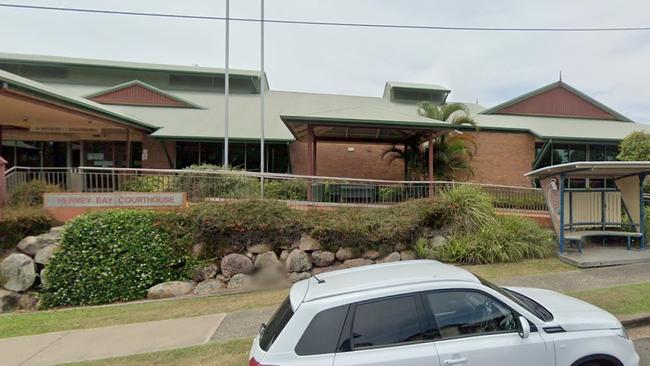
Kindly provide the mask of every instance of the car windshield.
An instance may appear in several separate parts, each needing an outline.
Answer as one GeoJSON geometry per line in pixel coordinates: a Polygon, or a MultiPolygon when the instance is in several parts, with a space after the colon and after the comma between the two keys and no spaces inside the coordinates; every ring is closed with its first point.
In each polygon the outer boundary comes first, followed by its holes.
{"type": "Polygon", "coordinates": [[[500,293],[538,317],[539,318],[545,321],[549,321],[553,320],[553,315],[545,308],[540,304],[526,296],[515,291],[498,286],[484,279],[479,276],[475,275],[480,281],[484,285],[500,293]]]}

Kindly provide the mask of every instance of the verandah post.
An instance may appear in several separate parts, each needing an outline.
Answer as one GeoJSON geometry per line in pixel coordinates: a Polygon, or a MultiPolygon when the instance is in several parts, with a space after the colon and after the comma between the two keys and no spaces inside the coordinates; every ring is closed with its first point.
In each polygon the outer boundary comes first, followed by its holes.
{"type": "Polygon", "coordinates": [[[640,173],[639,176],[639,197],[640,211],[639,215],[640,219],[639,225],[640,237],[640,249],[645,249],[645,209],[643,193],[643,186],[646,175],[646,173],[640,173]]]}
{"type": "Polygon", "coordinates": [[[429,134],[428,146],[428,170],[429,190],[429,197],[434,198],[434,186],[433,182],[434,178],[434,133],[429,134]]]}
{"type": "Polygon", "coordinates": [[[8,162],[0,156],[0,207],[4,207],[7,201],[7,190],[5,174],[6,168],[8,162]]]}
{"type": "Polygon", "coordinates": [[[560,254],[564,253],[564,181],[565,175],[563,172],[560,176],[560,183],[559,181],[560,189],[560,223],[559,227],[560,243],[560,254]]]}
{"type": "Polygon", "coordinates": [[[308,174],[310,177],[308,180],[307,201],[313,201],[313,178],[311,178],[314,174],[314,160],[315,162],[313,147],[314,149],[313,142],[314,137],[313,134],[313,126],[309,125],[307,133],[307,152],[308,174]]]}

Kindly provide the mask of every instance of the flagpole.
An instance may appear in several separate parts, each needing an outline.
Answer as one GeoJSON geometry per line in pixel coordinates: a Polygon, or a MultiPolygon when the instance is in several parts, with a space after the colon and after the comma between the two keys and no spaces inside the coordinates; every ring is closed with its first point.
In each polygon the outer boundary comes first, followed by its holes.
{"type": "Polygon", "coordinates": [[[224,85],[225,101],[224,139],[224,145],[223,168],[228,170],[229,162],[229,99],[229,51],[230,53],[229,47],[230,43],[229,36],[229,28],[230,0],[226,0],[225,40],[225,81],[224,85]]]}
{"type": "MultiPolygon", "coordinates": [[[[264,42],[265,37],[264,34],[264,0],[260,0],[261,4],[260,41],[260,110],[260,129],[261,133],[260,148],[260,172],[265,173],[265,90],[266,80],[265,75],[264,42]]],[[[264,178],[262,175],[261,182],[261,197],[264,198],[264,178]]]]}

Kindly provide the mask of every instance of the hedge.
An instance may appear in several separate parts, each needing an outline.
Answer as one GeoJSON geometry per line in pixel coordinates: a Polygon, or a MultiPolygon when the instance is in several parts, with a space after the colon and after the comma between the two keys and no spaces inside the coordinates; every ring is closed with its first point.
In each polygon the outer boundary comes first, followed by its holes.
{"type": "Polygon", "coordinates": [[[162,282],[185,278],[191,264],[185,248],[175,246],[169,228],[159,224],[160,215],[154,212],[138,210],[113,210],[93,213],[78,217],[67,224],[62,239],[62,249],[54,255],[47,269],[47,285],[44,289],[42,298],[44,307],[75,305],[91,305],[140,299],[144,297],[148,288],[162,282]]]}
{"type": "Polygon", "coordinates": [[[51,217],[46,214],[40,209],[29,207],[11,207],[0,210],[0,252],[14,248],[17,243],[25,237],[31,235],[37,235],[46,232],[54,223],[51,217]]]}

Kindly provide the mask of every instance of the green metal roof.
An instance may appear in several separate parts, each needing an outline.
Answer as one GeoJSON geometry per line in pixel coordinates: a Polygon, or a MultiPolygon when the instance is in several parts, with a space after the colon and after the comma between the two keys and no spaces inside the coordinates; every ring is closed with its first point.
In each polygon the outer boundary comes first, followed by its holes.
{"type": "Polygon", "coordinates": [[[307,137],[306,125],[318,126],[318,130],[314,131],[317,137],[336,140],[351,139],[355,138],[370,141],[376,140],[386,142],[402,142],[415,135],[418,131],[425,130],[435,131],[453,128],[450,123],[402,113],[378,107],[365,105],[361,106],[333,110],[300,115],[282,115],[281,117],[297,140],[304,141],[307,137]]]}
{"type": "Polygon", "coordinates": [[[51,87],[23,77],[0,70],[0,82],[5,83],[7,88],[19,91],[23,91],[33,95],[41,96],[47,99],[79,108],[105,116],[105,118],[134,127],[146,130],[150,132],[154,131],[157,127],[152,124],[145,123],[130,116],[115,111],[101,104],[79,97],[63,93],[51,87]]]}
{"type": "MultiPolygon", "coordinates": [[[[95,67],[134,70],[153,71],[174,72],[200,74],[221,75],[225,75],[225,69],[221,68],[197,66],[172,65],[151,63],[105,60],[82,58],[78,58],[55,56],[38,55],[7,53],[0,52],[0,59],[4,62],[11,62],[25,64],[42,64],[95,67]]],[[[229,69],[230,77],[242,76],[259,78],[261,74],[257,70],[229,69]]]]}
{"type": "Polygon", "coordinates": [[[482,130],[491,130],[528,132],[541,139],[568,140],[611,141],[620,141],[630,133],[636,131],[650,130],[650,125],[610,120],[584,119],[561,117],[548,117],[513,115],[500,115],[496,114],[490,115],[481,113],[471,116],[482,130]]]}
{"type": "MultiPolygon", "coordinates": [[[[210,90],[198,91],[157,89],[204,109],[119,105],[101,105],[83,97],[125,86],[121,84],[107,89],[106,84],[93,85],[92,80],[82,83],[71,83],[64,80],[38,82],[9,73],[0,70],[0,78],[17,88],[21,88],[61,101],[102,113],[129,124],[153,131],[153,136],[163,139],[190,139],[213,140],[223,139],[224,133],[225,96],[222,92],[210,90]]],[[[416,104],[393,102],[390,98],[265,90],[265,99],[266,138],[270,141],[292,141],[295,137],[283,121],[318,121],[341,125],[348,124],[409,126],[413,128],[445,128],[445,122],[431,120],[418,115],[416,104]]],[[[469,108],[470,113],[482,130],[530,133],[541,139],[570,140],[618,141],[634,131],[650,130],[648,125],[633,123],[623,116],[619,120],[604,120],[492,114],[496,110],[556,86],[557,82],[487,110],[475,103],[463,103],[469,108]]],[[[260,138],[260,100],[258,94],[230,94],[230,110],[229,139],[248,141],[260,138]]],[[[205,73],[220,73],[223,69],[64,58],[44,56],[10,55],[0,53],[0,61],[8,59],[73,64],[141,70],[187,71],[205,73]]],[[[445,86],[396,82],[388,82],[391,86],[443,91],[448,90],[445,86]]],[[[606,107],[567,85],[562,84],[573,92],[605,109],[606,107]]],[[[243,75],[259,76],[256,71],[232,70],[243,75]]],[[[465,126],[453,126],[460,130],[465,126]]],[[[615,111],[606,110],[616,116],[615,111]]]]}
{"type": "Polygon", "coordinates": [[[407,82],[391,81],[386,82],[386,87],[391,88],[397,88],[415,90],[432,91],[451,92],[451,90],[444,86],[436,84],[414,83],[407,82]]]}
{"type": "Polygon", "coordinates": [[[594,99],[588,95],[569,85],[560,80],[514,98],[483,111],[482,114],[495,114],[500,110],[532,97],[543,93],[557,87],[562,87],[575,94],[601,109],[614,116],[620,121],[629,122],[633,122],[633,121],[616,111],[594,99]]]}

